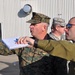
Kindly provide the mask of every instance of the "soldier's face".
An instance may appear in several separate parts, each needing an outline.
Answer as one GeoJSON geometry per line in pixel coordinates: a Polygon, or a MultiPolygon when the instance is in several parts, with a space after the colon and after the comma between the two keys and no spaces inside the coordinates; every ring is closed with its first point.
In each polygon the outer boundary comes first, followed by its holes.
{"type": "Polygon", "coordinates": [[[75,40],[75,18],[74,18],[70,20],[67,26],[66,31],[66,38],[70,40],[75,40]]]}
{"type": "Polygon", "coordinates": [[[36,24],[32,24],[30,25],[30,29],[31,35],[37,38],[38,36],[39,38],[39,36],[42,32],[43,25],[40,23],[36,24]]]}
{"type": "Polygon", "coordinates": [[[56,29],[60,36],[61,35],[65,33],[65,26],[56,25],[56,29]]]}

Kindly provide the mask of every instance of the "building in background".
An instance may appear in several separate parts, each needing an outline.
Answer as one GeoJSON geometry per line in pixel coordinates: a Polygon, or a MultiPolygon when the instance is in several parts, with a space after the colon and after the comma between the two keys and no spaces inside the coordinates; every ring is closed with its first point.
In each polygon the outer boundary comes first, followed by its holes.
{"type": "MultiPolygon", "coordinates": [[[[66,23],[67,23],[70,18],[74,16],[75,16],[75,0],[0,0],[0,20],[1,26],[2,38],[6,38],[18,36],[26,36],[24,35],[29,36],[31,36],[29,30],[29,24],[25,22],[31,18],[31,14],[30,14],[26,16],[24,13],[24,12],[21,11],[24,5],[26,4],[30,4],[32,7],[32,11],[35,12],[42,13],[47,15],[51,17],[51,21],[52,23],[52,18],[55,17],[60,17],[64,19],[65,19],[66,23]]],[[[50,32],[50,27],[52,26],[50,26],[48,31],[50,32]]]]}

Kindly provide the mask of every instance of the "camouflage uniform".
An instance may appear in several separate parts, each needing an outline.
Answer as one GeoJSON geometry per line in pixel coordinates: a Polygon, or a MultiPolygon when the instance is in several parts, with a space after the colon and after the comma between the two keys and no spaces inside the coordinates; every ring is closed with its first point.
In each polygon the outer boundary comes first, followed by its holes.
{"type": "MultiPolygon", "coordinates": [[[[0,55],[11,55],[11,54],[16,54],[18,56],[18,59],[19,59],[20,75],[40,75],[36,73],[35,69],[36,69],[36,67],[31,67],[31,66],[28,66],[29,64],[32,64],[33,62],[40,60],[43,56],[48,56],[48,54],[44,51],[38,48],[20,48],[20,49],[8,50],[8,48],[2,42],[0,42],[0,55]],[[34,68],[32,69],[32,68],[34,68]],[[34,69],[34,70],[33,69],[34,69]]],[[[40,69],[39,67],[38,69],[40,69]]],[[[42,64],[41,64],[42,65],[42,64]]]]}
{"type": "MultiPolygon", "coordinates": [[[[1,42],[0,43],[0,55],[7,55],[16,54],[18,57],[19,61],[20,75],[41,75],[43,71],[42,72],[43,68],[41,68],[45,66],[43,64],[47,62],[42,63],[44,62],[43,61],[46,59],[42,59],[42,60],[40,59],[44,56],[48,56],[50,55],[46,52],[38,48],[22,48],[10,50],[8,50],[6,46],[1,42]]],[[[34,24],[44,22],[49,24],[50,17],[49,19],[49,17],[42,14],[33,12],[32,14],[34,15],[32,16],[31,20],[27,21],[29,23],[33,23],[34,24]]],[[[49,35],[47,34],[45,37],[45,39],[49,39],[49,35]]]]}
{"type": "MultiPolygon", "coordinates": [[[[61,30],[57,30],[57,26],[62,26],[64,29],[66,25],[65,22],[65,20],[61,18],[57,17],[56,17],[54,18],[53,19],[52,26],[51,27],[53,31],[50,32],[49,35],[52,40],[56,40],[56,41],[60,40],[64,40],[64,38],[62,36],[63,33],[59,31],[61,30]],[[57,32],[59,34],[60,33],[59,37],[55,32],[57,32]]],[[[54,56],[53,55],[51,61],[52,59],[53,63],[51,65],[55,66],[53,68],[54,75],[67,75],[67,60],[59,57],[54,56]]],[[[63,31],[64,31],[64,30],[63,29],[63,31]]],[[[61,49],[60,50],[61,52],[61,49]]],[[[51,56],[51,55],[50,54],[50,56],[51,56]]]]}

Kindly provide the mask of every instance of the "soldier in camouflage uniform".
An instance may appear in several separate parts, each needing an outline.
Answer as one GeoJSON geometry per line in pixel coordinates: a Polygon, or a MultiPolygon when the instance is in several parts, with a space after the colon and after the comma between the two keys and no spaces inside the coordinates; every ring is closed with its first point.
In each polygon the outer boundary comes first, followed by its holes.
{"type": "Polygon", "coordinates": [[[21,38],[18,40],[18,43],[22,43],[27,44],[28,42],[30,46],[27,47],[35,46],[33,47],[38,48],[39,48],[45,51],[54,56],[57,56],[67,60],[70,60],[75,62],[75,44],[72,43],[66,40],[54,41],[56,40],[34,40],[28,37],[23,38],[25,37],[21,38]],[[20,41],[23,40],[22,42],[20,41]],[[60,49],[61,49],[61,50],[60,51],[60,49]]]}
{"type": "MultiPolygon", "coordinates": [[[[51,28],[51,33],[50,31],[49,35],[52,40],[56,40],[56,41],[60,40],[64,40],[64,37],[61,36],[65,33],[66,24],[64,19],[58,17],[54,17],[53,20],[51,28]]],[[[67,75],[67,60],[63,59],[59,57],[54,56],[52,60],[53,60],[53,64],[51,64],[55,66],[53,68],[54,70],[52,71],[56,74],[54,75],[67,75]]],[[[60,50],[61,52],[61,49],[60,50]]]]}
{"type": "Polygon", "coordinates": [[[53,20],[51,28],[51,33],[50,31],[49,36],[54,40],[58,40],[56,41],[60,40],[64,40],[65,38],[65,34],[64,36],[66,25],[65,20],[61,18],[57,17],[56,17],[54,18],[53,19],[53,20]]]}
{"type": "MultiPolygon", "coordinates": [[[[20,75],[45,75],[43,74],[47,75],[48,72],[45,74],[43,70],[47,70],[45,69],[48,68],[48,64],[47,67],[44,68],[44,64],[46,67],[47,61],[48,60],[44,60],[49,56],[49,54],[42,50],[38,48],[21,48],[17,49],[9,50],[8,49],[1,41],[0,43],[0,55],[7,55],[16,54],[18,57],[19,61],[20,75]],[[43,57],[44,56],[46,57],[43,57]]],[[[34,36],[32,38],[37,40],[38,39],[49,39],[49,35],[47,33],[48,28],[49,24],[49,22],[50,18],[48,16],[38,13],[34,12],[31,14],[33,14],[32,18],[30,18],[32,19],[26,22],[31,23],[30,28],[31,35],[34,36]]]]}
{"type": "Polygon", "coordinates": [[[31,43],[29,44],[37,48],[41,48],[42,50],[46,51],[51,55],[63,58],[64,59],[66,59],[70,61],[69,66],[69,74],[67,75],[75,75],[75,17],[72,17],[69,21],[67,25],[66,26],[66,30],[65,28],[67,39],[72,41],[70,42],[65,40],[61,41],[47,40],[43,40],[35,41],[37,40],[34,41],[33,39],[26,37],[20,38],[18,41],[18,43],[21,43],[21,40],[23,40],[22,43],[31,43]]]}
{"type": "MultiPolygon", "coordinates": [[[[67,75],[67,60],[66,60],[62,58],[50,55],[49,58],[50,61],[48,61],[49,63],[50,69],[49,70],[53,72],[49,72],[50,74],[48,75],[67,75]]],[[[65,25],[66,25],[64,20],[61,18],[54,18],[53,20],[53,24],[54,30],[53,28],[54,32],[53,30],[52,34],[50,34],[50,39],[57,40],[57,41],[62,39],[58,38],[58,37],[62,37],[61,36],[65,31],[65,25]],[[55,27],[54,28],[54,26],[55,26],[55,27]],[[61,28],[61,26],[62,26],[62,27],[61,28]]],[[[22,41],[22,38],[20,38],[21,39],[22,41]]],[[[47,71],[46,74],[47,75],[47,71]]],[[[23,39],[23,40],[24,40],[25,39],[23,39]]],[[[61,52],[61,49],[60,50],[61,52]]],[[[47,69],[48,71],[48,68],[47,69]]],[[[46,70],[45,69],[45,71],[46,71],[46,70]]]]}

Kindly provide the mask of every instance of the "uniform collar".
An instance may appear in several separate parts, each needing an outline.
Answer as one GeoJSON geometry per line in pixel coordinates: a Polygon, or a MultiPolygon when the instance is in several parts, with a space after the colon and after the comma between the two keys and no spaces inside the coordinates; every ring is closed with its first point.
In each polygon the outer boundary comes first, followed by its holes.
{"type": "MultiPolygon", "coordinates": [[[[44,40],[49,39],[50,39],[50,38],[49,34],[45,34],[47,35],[44,37],[44,40]]],[[[35,38],[36,37],[30,37],[33,39],[39,40],[35,38]]]]}

